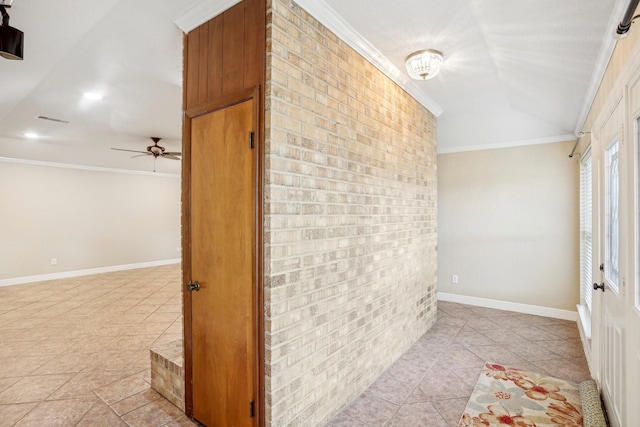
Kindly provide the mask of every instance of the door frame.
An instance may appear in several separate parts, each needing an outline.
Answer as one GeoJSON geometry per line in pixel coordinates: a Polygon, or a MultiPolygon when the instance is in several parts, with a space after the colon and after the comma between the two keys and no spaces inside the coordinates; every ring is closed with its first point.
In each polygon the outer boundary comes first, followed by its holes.
{"type": "Polygon", "coordinates": [[[260,426],[264,425],[264,319],[263,252],[264,245],[263,232],[264,154],[264,113],[261,87],[259,85],[186,110],[183,115],[182,182],[182,273],[184,360],[184,372],[185,412],[188,417],[193,418],[192,311],[192,293],[185,291],[188,284],[192,279],[191,230],[191,125],[192,119],[251,100],[254,101],[254,127],[256,134],[254,140],[254,153],[256,164],[255,200],[256,224],[256,237],[254,281],[254,299],[256,340],[255,381],[254,395],[256,395],[254,425],[260,426]]]}

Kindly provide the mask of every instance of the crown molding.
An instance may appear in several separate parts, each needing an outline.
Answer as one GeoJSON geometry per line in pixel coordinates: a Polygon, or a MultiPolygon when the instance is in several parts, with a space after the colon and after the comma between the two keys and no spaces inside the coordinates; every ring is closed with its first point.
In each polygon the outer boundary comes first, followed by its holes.
{"type": "Polygon", "coordinates": [[[229,9],[242,1],[240,0],[203,0],[184,12],[173,21],[184,33],[188,33],[199,26],[229,9]]]}
{"type": "Polygon", "coordinates": [[[567,134],[565,135],[560,135],[548,137],[525,140],[511,141],[491,144],[475,145],[438,149],[437,154],[444,154],[474,151],[509,148],[554,143],[575,141],[577,137],[571,134],[567,134]]]}
{"type": "MultiPolygon", "coordinates": [[[[296,3],[356,51],[397,84],[437,117],[445,111],[412,80],[398,69],[377,49],[322,0],[298,0],[296,3]]],[[[182,13],[174,22],[183,32],[188,33],[194,29],[240,2],[240,0],[204,0],[182,13]]]]}
{"type": "Polygon", "coordinates": [[[97,172],[116,173],[121,174],[138,175],[162,178],[169,178],[180,179],[180,175],[176,174],[162,173],[133,170],[119,169],[84,165],[60,163],[45,161],[0,157],[0,163],[7,163],[46,167],[53,167],[57,168],[81,170],[97,172]]]}
{"type": "Polygon", "coordinates": [[[575,126],[574,133],[577,134],[582,131],[588,115],[600,87],[617,42],[617,39],[614,34],[618,24],[628,4],[627,0],[616,0],[615,4],[607,25],[605,36],[600,46],[600,50],[590,82],[575,126]]]}
{"type": "Polygon", "coordinates": [[[297,4],[351,47],[397,84],[437,117],[444,112],[443,108],[430,97],[409,77],[396,68],[386,57],[339,15],[322,0],[296,0],[297,4]]]}

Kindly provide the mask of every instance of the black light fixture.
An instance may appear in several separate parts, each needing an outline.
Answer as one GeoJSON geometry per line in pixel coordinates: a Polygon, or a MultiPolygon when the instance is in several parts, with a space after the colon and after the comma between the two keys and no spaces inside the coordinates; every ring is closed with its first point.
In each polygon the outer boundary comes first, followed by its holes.
{"type": "Polygon", "coordinates": [[[0,55],[6,59],[19,60],[23,60],[24,33],[16,28],[9,26],[9,15],[6,10],[7,6],[0,4],[0,12],[2,17],[2,21],[0,27],[0,55]]]}

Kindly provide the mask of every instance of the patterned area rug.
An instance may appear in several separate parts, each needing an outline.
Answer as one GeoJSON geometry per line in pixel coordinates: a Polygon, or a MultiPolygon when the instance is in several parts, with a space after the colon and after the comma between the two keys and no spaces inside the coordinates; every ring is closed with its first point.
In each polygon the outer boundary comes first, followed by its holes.
{"type": "Polygon", "coordinates": [[[578,385],[559,379],[497,364],[486,363],[463,414],[458,427],[483,427],[492,426],[505,427],[509,426],[520,427],[547,427],[554,426],[579,427],[584,426],[578,385]]]}

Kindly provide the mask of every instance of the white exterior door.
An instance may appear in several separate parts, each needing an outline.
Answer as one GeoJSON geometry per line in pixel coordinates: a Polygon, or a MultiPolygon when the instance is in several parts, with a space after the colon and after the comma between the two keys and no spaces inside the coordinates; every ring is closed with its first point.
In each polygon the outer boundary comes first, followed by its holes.
{"type": "Polygon", "coordinates": [[[624,172],[623,161],[625,157],[625,147],[623,127],[624,106],[621,101],[600,131],[598,140],[600,175],[600,233],[600,284],[593,298],[600,298],[599,334],[600,350],[600,383],[606,408],[612,427],[623,427],[625,416],[626,383],[625,379],[626,353],[626,323],[624,257],[623,247],[625,240],[622,226],[624,217],[623,200],[620,196],[624,181],[621,176],[624,172]]]}
{"type": "Polygon", "coordinates": [[[631,212],[627,222],[629,232],[625,233],[628,237],[627,244],[629,254],[628,270],[629,284],[626,310],[628,330],[627,355],[628,368],[627,375],[627,392],[629,408],[627,412],[628,420],[640,420],[640,406],[636,397],[640,395],[640,75],[637,75],[629,91],[630,107],[629,121],[633,124],[631,128],[632,137],[630,139],[628,161],[627,176],[630,183],[627,187],[626,197],[630,202],[627,211],[631,212]]]}

